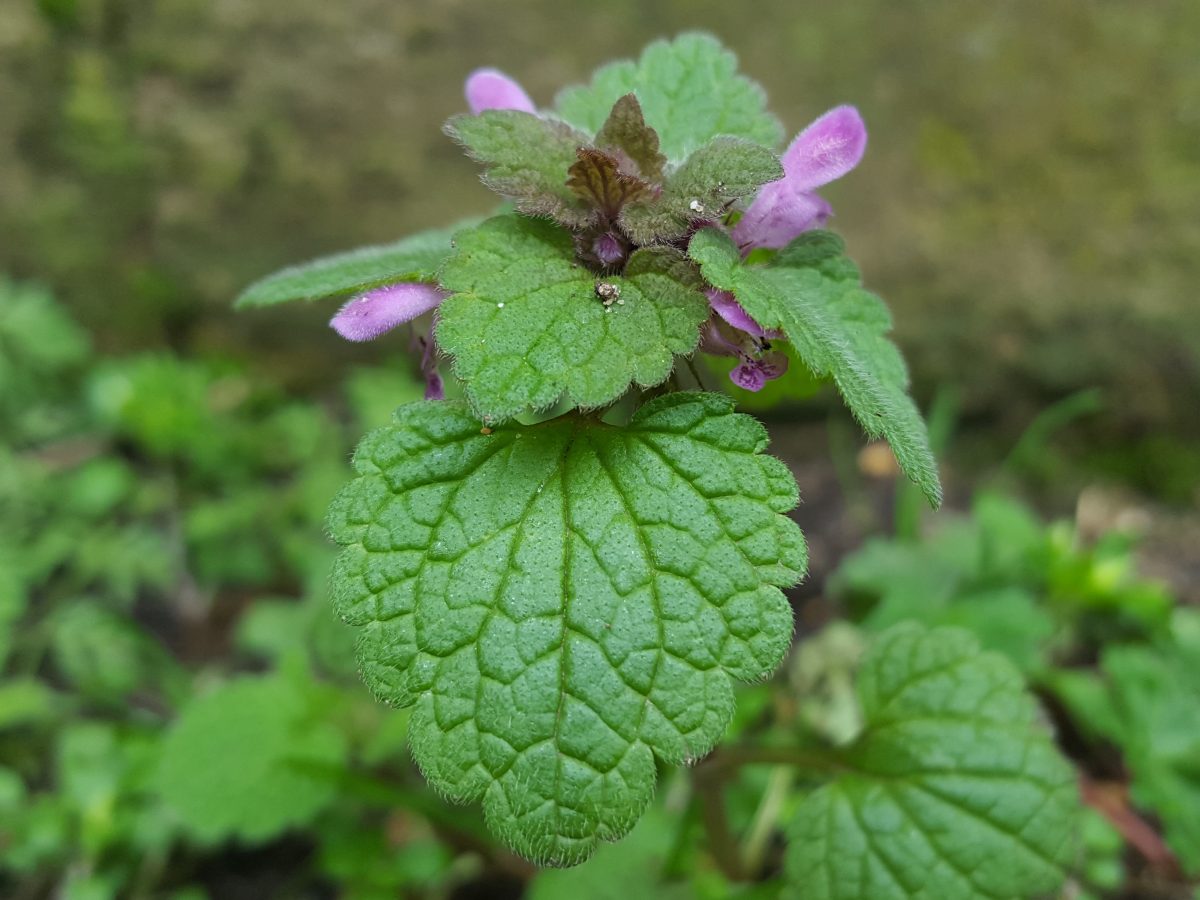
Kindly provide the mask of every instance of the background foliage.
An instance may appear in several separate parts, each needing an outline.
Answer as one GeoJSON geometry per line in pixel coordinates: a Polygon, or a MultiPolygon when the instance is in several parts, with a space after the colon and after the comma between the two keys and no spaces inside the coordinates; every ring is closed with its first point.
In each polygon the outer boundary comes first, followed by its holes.
{"type": "Polygon", "coordinates": [[[804,638],[773,682],[741,689],[731,742],[844,744],[864,726],[854,687],[865,649],[905,618],[964,628],[1012,662],[1033,685],[1094,811],[1070,865],[1069,897],[1185,895],[1200,870],[1200,654],[1198,537],[1200,314],[1194,300],[1200,227],[1200,9],[1185,0],[1088,6],[1065,0],[1000,4],[756,3],[757,28],[735,4],[512,2],[502,12],[484,2],[243,4],[184,0],[9,0],[0,18],[0,272],[0,368],[0,894],[22,898],[423,896],[668,897],[776,896],[788,870],[780,837],[817,798],[787,766],[708,764],[691,773],[663,770],[657,800],[633,834],[577,870],[539,873],[493,844],[477,810],[447,806],[430,792],[403,752],[408,715],[375,704],[354,672],[353,633],[331,617],[324,583],[334,554],[321,529],[328,500],[347,478],[351,444],[418,394],[401,339],[365,350],[340,343],[325,329],[328,308],[232,315],[228,303],[244,285],[279,265],[487,211],[492,201],[439,125],[461,107],[461,76],[480,63],[512,70],[541,102],[603,61],[686,26],[716,31],[767,88],[789,132],[839,101],[857,102],[872,130],[867,160],[851,181],[828,190],[870,288],[886,296],[947,466],[952,510],[922,522],[912,489],[893,490],[890,458],[865,447],[825,393],[781,409],[768,391],[752,400],[772,424],[775,451],[796,468],[814,573],[791,597],[804,638]],[[707,784],[720,782],[747,883],[732,886],[703,830],[707,784]]]}
{"type": "Polygon", "coordinates": [[[596,65],[684,27],[710,28],[742,56],[748,74],[764,83],[790,133],[836,102],[855,101],[871,128],[871,147],[853,183],[830,191],[838,219],[874,289],[889,298],[919,386],[955,382],[970,415],[1016,433],[1048,400],[1085,386],[1104,389],[1106,415],[1077,427],[1072,437],[1091,465],[1181,500],[1196,482],[1198,425],[1190,400],[1200,387],[1200,313],[1192,300],[1200,197],[1200,68],[1195,65],[1200,12],[1189,0],[1094,5],[1063,0],[980,5],[937,2],[903,7],[873,0],[838,7],[765,0],[751,28],[733,4],[671,2],[590,5],[518,0],[500,12],[476,0],[425,5],[353,0],[333,10],[306,0],[282,7],[189,0],[12,0],[0,9],[0,234],[0,271],[51,280],[108,347],[170,345],[270,359],[291,386],[312,385],[340,370],[351,352],[329,346],[318,310],[283,334],[270,315],[232,324],[227,299],[260,274],[319,253],[384,241],[490,207],[471,165],[438,130],[446,115],[461,109],[460,80],[476,64],[509,68],[546,105],[559,86],[583,80],[596,65]]]}

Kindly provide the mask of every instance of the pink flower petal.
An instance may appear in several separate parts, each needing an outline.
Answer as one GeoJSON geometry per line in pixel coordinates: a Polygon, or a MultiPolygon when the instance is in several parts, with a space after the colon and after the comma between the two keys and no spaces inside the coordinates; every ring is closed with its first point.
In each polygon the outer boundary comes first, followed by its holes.
{"type": "Polygon", "coordinates": [[[741,348],[725,336],[715,321],[709,320],[701,334],[700,351],[718,356],[743,356],[744,354],[741,348]]]}
{"type": "Polygon", "coordinates": [[[406,322],[436,307],[448,295],[434,285],[417,282],[406,282],[381,287],[367,292],[347,302],[330,321],[330,326],[345,339],[358,342],[371,340],[402,323],[406,322]]]}
{"type": "Polygon", "coordinates": [[[536,113],[536,108],[530,97],[516,81],[498,70],[490,68],[482,68],[473,72],[468,78],[465,84],[465,93],[468,104],[472,113],[477,115],[486,110],[515,110],[530,113],[536,113]]]}
{"type": "Polygon", "coordinates": [[[868,140],[866,129],[859,112],[853,106],[839,106],[822,115],[796,137],[783,155],[784,178],[764,186],[733,230],[733,238],[744,251],[754,247],[781,248],[805,231],[824,226],[832,211],[828,203],[813,192],[818,187],[845,175],[860,162],[868,140]]]}
{"type": "Polygon", "coordinates": [[[777,352],[766,353],[761,359],[746,358],[730,372],[730,379],[735,385],[752,392],[759,392],[768,381],[781,377],[788,369],[788,359],[784,354],[777,352]]]}
{"type": "Polygon", "coordinates": [[[712,309],[729,325],[756,337],[764,337],[765,331],[749,315],[737,301],[732,293],[711,289],[706,292],[712,309]]]}
{"type": "Polygon", "coordinates": [[[730,379],[737,386],[752,392],[758,392],[765,386],[767,378],[760,368],[752,361],[745,361],[734,368],[730,373],[730,379]]]}
{"type": "Polygon", "coordinates": [[[767,380],[774,380],[781,377],[788,371],[789,359],[787,355],[778,351],[773,351],[764,354],[759,363],[761,369],[767,380]]]}
{"type": "Polygon", "coordinates": [[[732,236],[742,250],[758,247],[777,249],[785,246],[792,240],[807,230],[823,227],[832,213],[831,207],[825,200],[814,193],[797,188],[789,179],[765,185],[732,231],[732,236]]]}
{"type": "Polygon", "coordinates": [[[867,140],[867,131],[860,114],[853,106],[843,105],[828,111],[803,130],[791,143],[782,157],[785,179],[798,190],[809,191],[844,176],[858,165],[865,151],[867,140]]]}

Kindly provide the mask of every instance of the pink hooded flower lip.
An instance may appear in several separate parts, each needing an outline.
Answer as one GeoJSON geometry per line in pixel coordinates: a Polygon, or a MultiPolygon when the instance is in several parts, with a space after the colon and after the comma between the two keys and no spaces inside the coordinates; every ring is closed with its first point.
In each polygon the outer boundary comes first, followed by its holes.
{"type": "Polygon", "coordinates": [[[765,331],[745,311],[730,292],[713,289],[709,289],[706,293],[709,300],[710,307],[728,324],[734,328],[748,333],[756,337],[764,337],[765,331]]]}
{"type": "Polygon", "coordinates": [[[786,180],[805,190],[812,190],[844,176],[856,167],[865,153],[867,138],[865,125],[856,107],[843,104],[823,114],[800,133],[789,146],[782,157],[786,180]]]}
{"type": "Polygon", "coordinates": [[[474,71],[467,79],[465,85],[465,95],[471,112],[476,115],[486,110],[515,110],[530,113],[536,113],[536,107],[531,99],[518,82],[497,69],[489,68],[482,68],[474,71]]]}
{"type": "Polygon", "coordinates": [[[439,305],[447,294],[434,285],[420,282],[404,282],[373,289],[348,301],[330,321],[330,326],[345,339],[358,342],[371,340],[399,325],[409,321],[439,305]]]}
{"type": "Polygon", "coordinates": [[[867,136],[866,126],[856,108],[844,105],[830,110],[808,126],[793,140],[781,158],[785,178],[764,186],[733,230],[734,241],[744,250],[756,247],[781,248],[804,231],[823,226],[832,213],[829,204],[815,193],[815,189],[845,175],[857,166],[866,150],[867,136]]]}
{"type": "Polygon", "coordinates": [[[752,392],[760,391],[768,381],[781,377],[788,370],[788,356],[778,351],[770,351],[767,343],[759,338],[748,342],[740,338],[736,342],[723,334],[721,326],[714,320],[710,320],[702,333],[701,350],[712,354],[737,358],[739,362],[729,374],[730,380],[739,387],[752,392]],[[753,349],[747,349],[746,343],[753,344],[753,349]]]}

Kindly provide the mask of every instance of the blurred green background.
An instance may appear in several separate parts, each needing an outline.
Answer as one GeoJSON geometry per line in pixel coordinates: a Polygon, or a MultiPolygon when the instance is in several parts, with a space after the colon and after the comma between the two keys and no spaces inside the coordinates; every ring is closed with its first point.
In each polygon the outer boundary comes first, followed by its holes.
{"type": "Polygon", "coordinates": [[[203,0],[7,0],[0,16],[0,271],[47,282],[109,351],[159,346],[254,360],[301,390],[315,390],[363,352],[337,343],[323,328],[326,308],[233,317],[228,301],[242,285],[276,267],[325,252],[387,239],[490,207],[473,167],[439,131],[442,120],[462,108],[461,79],[475,65],[496,65],[519,77],[540,104],[605,60],[634,53],[649,39],[695,26],[711,30],[737,51],[791,132],[837,102],[856,102],[872,130],[868,157],[854,176],[829,188],[837,220],[872,285],[890,301],[923,398],[941,383],[960,386],[965,415],[1013,435],[1050,401],[1087,386],[1103,389],[1104,415],[1075,431],[1088,462],[1178,500],[1195,499],[1200,390],[1200,7],[1190,0],[1154,2],[822,3],[764,0],[751,8],[707,2],[442,2],[246,3],[203,0]]]}
{"type": "MultiPolygon", "coordinates": [[[[472,165],[440,131],[471,68],[492,64],[517,77],[540,105],[608,59],[635,55],[648,40],[702,27],[736,50],[792,134],[829,106],[856,103],[872,134],[864,164],[825,192],[869,286],[886,297],[945,462],[951,509],[924,520],[881,457],[824,396],[761,410],[806,499],[797,514],[812,543],[813,575],[794,596],[802,632],[840,613],[869,628],[869,617],[824,581],[867,536],[895,531],[898,546],[845,565],[839,582],[865,594],[932,570],[923,553],[949,569],[937,616],[964,625],[950,583],[1025,592],[988,622],[1007,620],[1022,668],[1034,673],[1052,633],[1070,664],[1094,664],[1105,641],[1160,634],[1175,599],[1200,600],[1200,6],[1194,0],[828,3],[765,0],[752,4],[644,0],[396,3],[383,0],[0,0],[0,895],[22,898],[518,896],[533,870],[490,842],[477,810],[449,809],[426,790],[403,752],[405,714],[380,708],[357,682],[349,633],[329,615],[322,517],[358,437],[419,392],[402,337],[351,346],[326,328],[332,307],[296,306],[233,314],[229,303],[245,284],[285,264],[451,222],[494,205],[472,165]],[[965,511],[982,483],[1030,499],[1040,513],[1074,520],[1044,530],[1028,511],[974,519],[919,551],[914,538],[965,511]],[[1036,547],[1034,572],[958,573],[962,534],[993,534],[987,541],[1036,547]],[[298,758],[306,776],[296,783],[269,778],[298,758]],[[1139,582],[1138,568],[1166,580],[1167,587],[1139,582]]],[[[682,776],[668,776],[650,823],[603,864],[631,881],[534,878],[534,897],[681,896],[725,897],[729,889],[702,854],[671,849],[671,864],[695,883],[659,887],[644,874],[681,818],[682,776]]],[[[750,782],[735,813],[748,823],[761,785],[750,782]]],[[[750,714],[771,703],[764,686],[747,690],[750,714]]]]}

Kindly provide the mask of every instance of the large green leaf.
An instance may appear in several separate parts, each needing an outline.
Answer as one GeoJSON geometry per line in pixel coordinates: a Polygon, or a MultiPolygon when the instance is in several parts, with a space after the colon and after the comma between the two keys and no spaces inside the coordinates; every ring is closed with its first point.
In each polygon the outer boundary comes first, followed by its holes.
{"type": "Polygon", "coordinates": [[[455,374],[464,381],[468,397],[481,415],[492,421],[502,421],[529,407],[546,408],[561,398],[578,407],[599,407],[614,400],[633,383],[645,387],[663,382],[672,370],[675,355],[693,351],[709,309],[693,264],[669,248],[648,248],[633,254],[622,277],[600,277],[575,262],[572,235],[548,222],[516,216],[500,216],[457,236],[458,249],[442,271],[442,286],[456,293],[440,306],[437,343],[453,357],[455,374]],[[620,296],[607,307],[596,292],[601,283],[610,285],[620,296]]]}
{"type": "Polygon", "coordinates": [[[941,486],[925,426],[907,391],[908,373],[897,349],[886,337],[892,322],[882,300],[862,288],[858,270],[844,254],[842,240],[827,232],[809,232],[796,239],[765,266],[744,265],[736,248],[726,233],[712,228],[699,231],[691,241],[689,253],[700,264],[705,279],[716,287],[733,293],[748,313],[764,328],[782,330],[814,374],[831,376],[852,413],[871,437],[886,437],[903,471],[920,487],[934,507],[941,503],[941,486]]]}
{"type": "Polygon", "coordinates": [[[359,477],[334,500],[330,531],[345,548],[335,568],[332,587],[338,614],[361,630],[359,655],[365,681],[379,697],[400,706],[414,705],[409,733],[414,756],[434,786],[456,800],[481,799],[490,825],[506,844],[542,864],[567,865],[586,859],[601,840],[616,840],[630,829],[652,796],[656,757],[674,763],[695,760],[713,747],[733,715],[732,679],[760,679],[778,664],[791,641],[792,613],[779,587],[795,583],[806,568],[803,538],[786,513],[797,501],[796,485],[782,463],[764,454],[766,431],[719,394],[673,393],[649,403],[622,429],[573,415],[535,426],[488,429],[461,403],[420,403],[399,408],[394,424],[368,435],[354,458],[359,477]]]}
{"type": "Polygon", "coordinates": [[[906,623],[880,637],[863,664],[857,685],[866,726],[859,738],[841,754],[842,774],[802,800],[790,831],[786,869],[790,896],[812,900],[879,900],[1009,898],[1048,896],[1060,885],[1073,858],[1078,803],[1073,773],[1039,724],[1036,705],[1015,668],[998,654],[982,652],[971,635],[956,629],[928,630],[906,623]]]}
{"type": "Polygon", "coordinates": [[[446,228],[429,230],[391,244],[366,247],[283,269],[252,284],[237,298],[235,305],[239,307],[266,306],[293,300],[314,300],[347,296],[386,284],[408,281],[434,281],[439,268],[451,251],[453,233],[478,221],[468,220],[446,228]]]}
{"type": "Polygon", "coordinates": [[[782,125],[766,109],[765,94],[757,83],[737,73],[737,58],[709,34],[688,33],[669,41],[657,41],[646,47],[638,61],[615,62],[598,69],[589,85],[564,89],[557,98],[557,111],[568,123],[592,135],[602,128],[615,102],[632,91],[640,102],[647,123],[658,132],[662,154],[678,162],[719,134],[740,137],[772,147],[782,141],[782,125]]]}

